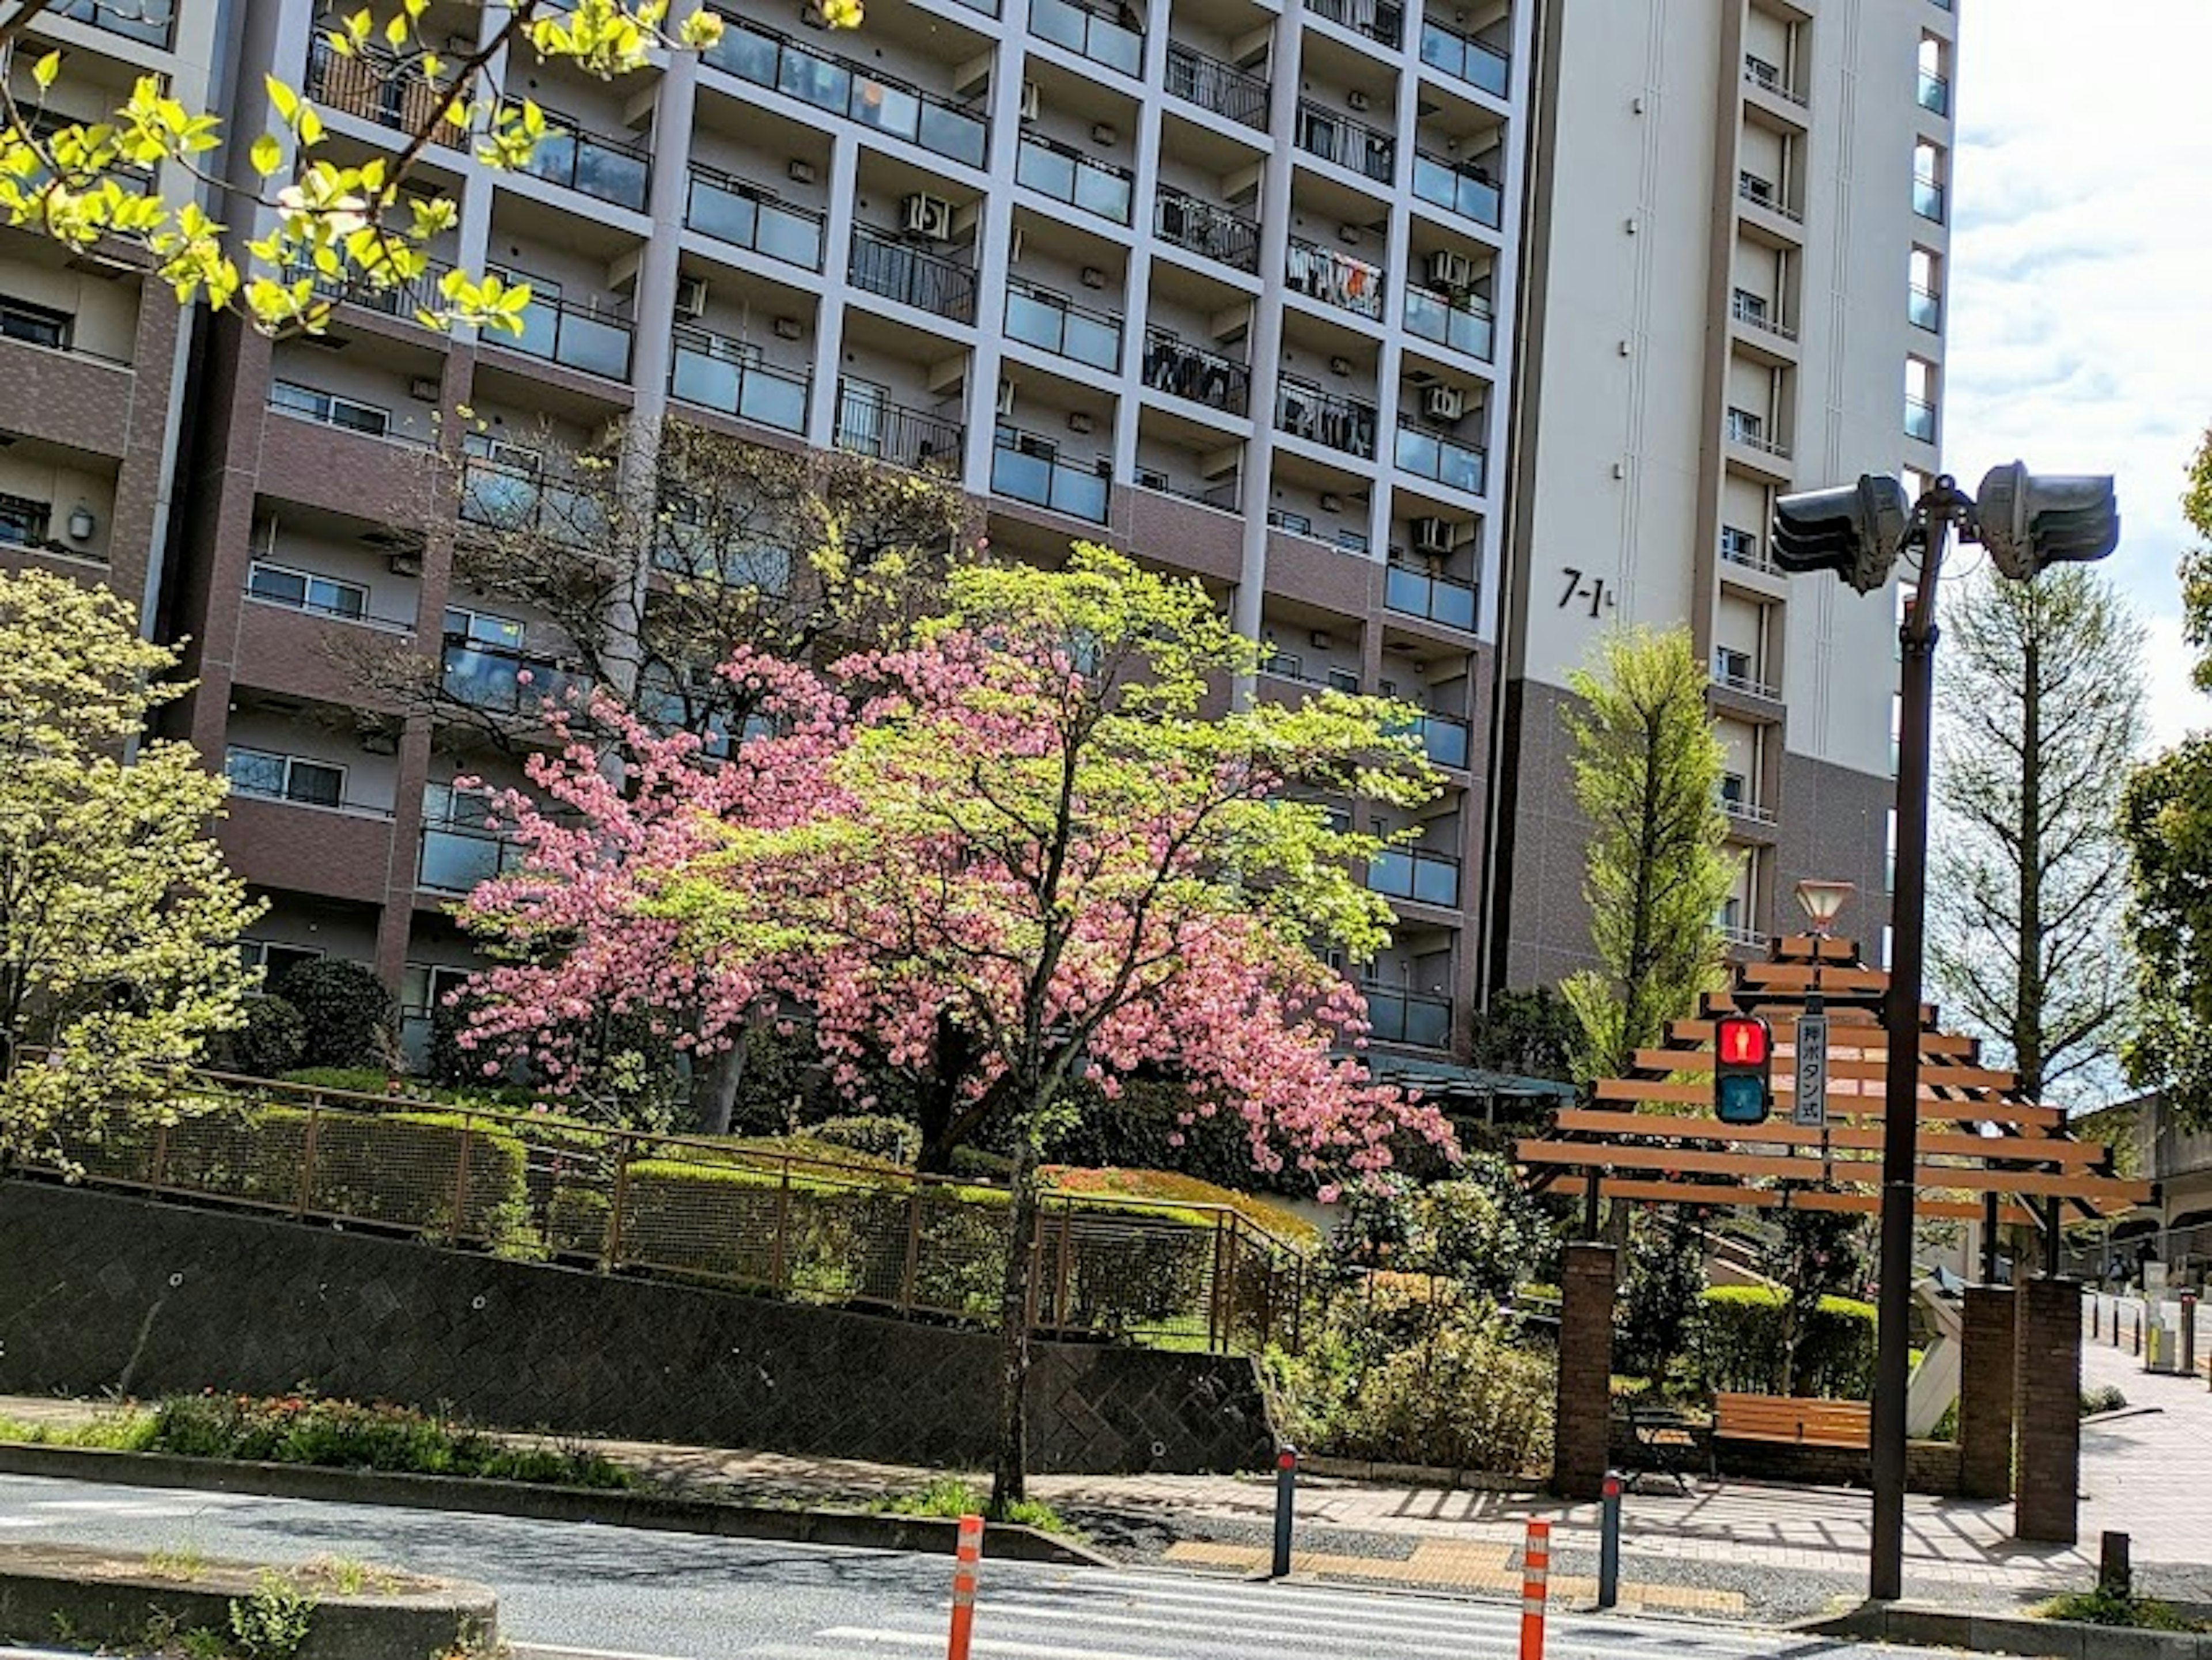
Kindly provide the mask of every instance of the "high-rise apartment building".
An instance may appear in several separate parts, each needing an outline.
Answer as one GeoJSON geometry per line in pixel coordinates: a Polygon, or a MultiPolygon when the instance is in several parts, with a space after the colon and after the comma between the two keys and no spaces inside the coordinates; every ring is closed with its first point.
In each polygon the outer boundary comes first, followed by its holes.
{"type": "MultiPolygon", "coordinates": [[[[743,1],[716,48],[610,83],[513,52],[495,72],[561,126],[525,173],[492,173],[434,146],[426,177],[462,206],[438,260],[527,280],[539,296],[519,338],[421,329],[406,295],[343,306],[327,337],[276,343],[176,308],[129,260],[69,262],[26,234],[0,232],[0,463],[4,557],[101,572],[189,647],[198,687],[179,719],[237,785],[223,838],[237,868],[274,901],[254,948],[274,964],[318,952],[373,962],[399,991],[416,1042],[436,990],[472,960],[444,909],[503,856],[457,776],[504,776],[462,728],[380,703],[345,667],[361,648],[409,647],[464,700],[518,708],[562,670],[558,631],[455,582],[455,538],[558,507],[560,453],[668,423],[951,471],[987,518],[994,549],[1042,556],[1089,537],[1200,578],[1273,653],[1261,696],[1337,685],[1409,699],[1449,787],[1370,876],[1401,911],[1398,943],[1369,973],[1378,1038],[1407,1053],[1449,1051],[1492,970],[1479,921],[1491,904],[1516,980],[1572,959],[1579,918],[1512,891],[1551,880],[1565,845],[1554,690],[1596,620],[1691,621],[1716,661],[1744,835],[1767,853],[1734,925],[1763,927],[1782,872],[1866,849],[1857,813],[1884,775],[1887,625],[1828,595],[1791,594],[1759,557],[1766,492],[1800,469],[1852,471],[1916,453],[1897,431],[1895,376],[1939,362],[1941,222],[1911,214],[1911,134],[1945,134],[1907,40],[1923,26],[1947,55],[1948,15],[1926,0],[1722,0],[1720,26],[1622,0],[1161,0],[1144,9],[1081,0],[872,0],[861,31],[829,32],[805,3],[743,1]],[[463,472],[457,511],[432,511],[416,480],[431,448],[463,472]],[[1564,562],[1603,593],[1555,605],[1564,562]]],[[[313,0],[253,0],[230,9],[236,61],[198,70],[214,7],[187,0],[173,28],[76,0],[40,26],[71,52],[64,88],[83,115],[142,66],[209,88],[238,128],[261,131],[264,66],[307,89],[342,156],[393,152],[426,113],[427,88],[321,48],[313,0]]],[[[494,38],[499,10],[433,0],[428,32],[457,47],[494,38]]]]}

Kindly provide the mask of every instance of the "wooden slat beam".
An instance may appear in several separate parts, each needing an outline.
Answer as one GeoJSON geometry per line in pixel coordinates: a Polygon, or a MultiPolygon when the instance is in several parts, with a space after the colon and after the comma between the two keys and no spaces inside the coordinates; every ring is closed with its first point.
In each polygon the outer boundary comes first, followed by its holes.
{"type": "MultiPolygon", "coordinates": [[[[1887,1055],[1887,1033],[1875,1022],[1845,1018],[1855,1011],[1830,1010],[1832,1043],[1842,1047],[1846,1030],[1850,1033],[1850,1046],[1869,1055],[1887,1055]]],[[[1923,1031],[1920,1046],[1923,1055],[1976,1055],[1978,1052],[1978,1041],[1961,1035],[1923,1031]]],[[[1711,1044],[1714,1037],[1714,1023],[1711,1019],[1674,1020],[1668,1026],[1669,1041],[1693,1046],[1711,1044]]],[[[1795,1042],[1796,1012],[1772,1011],[1767,1014],[1778,1042],[1795,1042]]]]}
{"type": "MultiPolygon", "coordinates": [[[[1713,1121],[1589,1109],[1571,1109],[1559,1111],[1555,1122],[1559,1131],[1602,1137],[1668,1138],[1817,1147],[1822,1144],[1823,1132],[1776,1120],[1759,1126],[1728,1126],[1713,1121]]],[[[1990,1137],[1921,1129],[1916,1143],[1923,1155],[2057,1163],[2068,1167],[2091,1168],[2105,1159],[2106,1149],[2096,1144],[2056,1137],[1990,1137]]],[[[1832,1125],[1826,1133],[1830,1145],[1838,1149],[1879,1152],[1885,1132],[1876,1126],[1832,1125]]]]}
{"type": "MultiPolygon", "coordinates": [[[[1920,1118],[1963,1122],[1988,1122],[2054,1128],[2064,1117],[2059,1109],[2008,1102],[2001,1099],[1946,1100],[1923,1091],[1917,1103],[1920,1118]]],[[[1633,1079],[1601,1079],[1593,1086],[1597,1100],[1686,1104],[1710,1108],[1714,1091],[1710,1082],[1633,1079]]],[[[1831,1116],[1877,1119],[1886,1115],[1886,1098],[1877,1091],[1857,1092],[1858,1079],[1831,1084],[1828,1104],[1831,1116]]],[[[1795,1098],[1792,1080],[1778,1072],[1772,1081],[1777,1099],[1795,1098]]]]}
{"type": "MultiPolygon", "coordinates": [[[[1781,1205],[1780,1191],[1722,1183],[1689,1183],[1644,1179],[1606,1177],[1600,1184],[1600,1196],[1640,1202],[1692,1204],[1717,1208],[1774,1208],[1781,1205]]],[[[1871,1215],[1880,1213],[1880,1197],[1874,1194],[1793,1191],[1790,1201],[1794,1207],[1871,1215]]],[[[1922,1195],[1915,1200],[1915,1214],[1924,1219],[1972,1220],[1984,1217],[1984,1207],[1978,1200],[1945,1200],[1922,1195]]],[[[2000,1221],[2010,1225],[2034,1226],[2039,1219],[2026,1207],[2012,1201],[2000,1201],[2000,1221]]],[[[1564,1196],[1579,1196],[1587,1191],[1587,1177],[1563,1177],[1548,1191],[1564,1196]]]]}
{"type": "Polygon", "coordinates": [[[1802,934],[1784,935],[1777,943],[1775,949],[1777,961],[1809,961],[1816,959],[1827,963],[1856,964],[1860,958],[1856,942],[1844,939],[1802,934]]]}
{"type": "MultiPolygon", "coordinates": [[[[1924,1061],[1919,1073],[1921,1084],[1929,1087],[2005,1091],[2018,1087],[2018,1074],[2011,1070],[1924,1061]]],[[[1831,1079],[1885,1080],[1887,1053],[1869,1055],[1856,1052],[1858,1046],[1832,1041],[1827,1072],[1831,1079]]],[[[1714,1056],[1708,1051],[1644,1049],[1635,1051],[1633,1064],[1639,1070],[1668,1071],[1711,1075],[1714,1056]]],[[[1778,1082],[1788,1071],[1796,1055],[1795,1031],[1785,1043],[1780,1032],[1776,1033],[1775,1072],[1778,1082]]]]}
{"type": "Polygon", "coordinates": [[[1814,988],[1816,973],[1818,988],[1826,994],[1854,995],[1885,993],[1890,978],[1885,971],[1861,967],[1800,963],[1757,963],[1745,965],[1739,975],[1738,988],[1752,994],[1807,993],[1814,988]]]}
{"type": "MultiPolygon", "coordinates": [[[[1698,1149],[1528,1140],[1519,1141],[1516,1155],[1522,1164],[1565,1165],[1580,1169],[1621,1167],[1771,1180],[1806,1180],[1813,1169],[1825,1170],[1836,1180],[1871,1183],[1880,1180],[1879,1159],[1816,1161],[1783,1156],[1698,1149]]],[[[2147,1202],[2152,1190],[2150,1183],[2076,1172],[2068,1173],[1921,1164],[1915,1170],[1915,1187],[1973,1192],[2013,1193],[2042,1197],[2106,1199],[2147,1202]]]]}

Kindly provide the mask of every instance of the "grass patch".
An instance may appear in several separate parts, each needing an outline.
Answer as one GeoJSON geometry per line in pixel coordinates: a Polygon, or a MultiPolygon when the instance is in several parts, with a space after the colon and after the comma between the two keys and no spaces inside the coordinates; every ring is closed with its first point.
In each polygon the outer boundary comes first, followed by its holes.
{"type": "Polygon", "coordinates": [[[2034,1608],[2036,1616],[2056,1620],[2172,1633],[2212,1633],[2212,1622],[2188,1618],[2171,1604],[2155,1598],[2120,1593],[2102,1586],[2092,1591],[2067,1594],[2034,1608]]]}
{"type": "Polygon", "coordinates": [[[0,1415],[0,1440],[32,1444],[138,1451],[150,1450],[155,1423],[152,1414],[133,1410],[106,1414],[88,1423],[69,1424],[32,1423],[0,1415]]]}
{"type": "MultiPolygon", "coordinates": [[[[871,1512],[957,1519],[965,1515],[988,1515],[986,1497],[964,1478],[940,1475],[920,1489],[874,1500],[867,1507],[871,1512]]],[[[1037,1500],[1022,1500],[1010,1506],[1006,1515],[994,1519],[1068,1537],[1079,1536],[1051,1506],[1037,1500]]]]}

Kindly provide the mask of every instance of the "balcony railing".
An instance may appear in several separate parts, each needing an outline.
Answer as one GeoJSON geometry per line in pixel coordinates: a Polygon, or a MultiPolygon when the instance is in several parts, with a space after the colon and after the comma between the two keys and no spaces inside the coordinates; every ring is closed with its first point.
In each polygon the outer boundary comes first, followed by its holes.
{"type": "Polygon", "coordinates": [[[1305,0],[1306,10],[1395,49],[1401,43],[1405,15],[1402,7],[1390,0],[1305,0]]]}
{"type": "Polygon", "coordinates": [[[1144,46],[1143,32],[1125,25],[1115,17],[1078,0],[1032,0],[1029,24],[1030,33],[1079,55],[1132,76],[1141,76],[1144,46]]]}
{"type": "Polygon", "coordinates": [[[1940,295],[1929,289],[1913,285],[1908,291],[1908,319],[1913,324],[1929,331],[1940,331],[1942,325],[1942,302],[1940,295]]]}
{"type": "Polygon", "coordinates": [[[440,684],[447,695],[473,708],[496,714],[525,714],[538,713],[547,700],[561,703],[586,690],[583,678],[550,660],[514,649],[471,640],[465,635],[447,634],[444,642],[440,684]]]}
{"type": "Polygon", "coordinates": [[[1016,181],[1050,198],[1125,226],[1132,223],[1133,175],[1124,168],[1089,157],[1073,147],[1032,134],[1023,134],[1018,149],[1016,181]]]}
{"type": "Polygon", "coordinates": [[[1452,1007],[1449,997],[1435,997],[1364,980],[1359,984],[1359,994],[1367,1000],[1368,1038],[1376,1043],[1403,1043],[1412,1049],[1447,1049],[1451,1047],[1452,1007]]]}
{"type": "Polygon", "coordinates": [[[1280,431],[1363,459],[1374,459],[1376,447],[1377,412],[1374,405],[1286,378],[1279,386],[1275,424],[1280,431]]]}
{"type": "Polygon", "coordinates": [[[1757,666],[1748,654],[1725,648],[1716,648],[1712,668],[1712,678],[1715,683],[1726,688],[1771,700],[1779,699],[1779,690],[1763,678],[1757,666]]]}
{"type": "Polygon", "coordinates": [[[1158,239],[1242,271],[1256,272],[1261,228],[1255,221],[1163,184],[1157,187],[1153,228],[1158,239]]]}
{"type": "Polygon", "coordinates": [[[714,168],[695,162],[690,165],[685,222],[688,227],[738,247],[750,250],[811,271],[820,271],[823,262],[825,218],[819,211],[781,201],[770,192],[714,168]]]}
{"type": "Polygon", "coordinates": [[[630,371],[633,329],[632,323],[551,297],[534,297],[521,315],[522,331],[518,335],[489,328],[483,332],[483,343],[617,380],[627,380],[630,371]]]}
{"type": "Polygon", "coordinates": [[[973,110],[902,82],[884,77],[867,67],[804,45],[723,10],[724,32],[720,41],[703,54],[710,65],[874,131],[903,138],[934,153],[979,169],[985,165],[988,143],[988,121],[973,110]]]}
{"type": "Polygon", "coordinates": [[[1412,174],[1414,196],[1460,216],[1494,229],[1502,224],[1502,191],[1497,179],[1485,168],[1474,163],[1457,163],[1417,150],[1412,174]]]}
{"type": "Polygon", "coordinates": [[[652,155],[648,146],[585,133],[567,118],[548,112],[549,130],[519,170],[538,179],[641,213],[647,207],[652,155]]]}
{"type": "Polygon", "coordinates": [[[1908,397],[1905,404],[1904,430],[1907,435],[1921,441],[1933,443],[1936,441],[1937,412],[1936,404],[1929,401],[1908,397]]]}
{"type": "Polygon", "coordinates": [[[1404,305],[1404,326],[1408,333],[1489,362],[1494,356],[1495,318],[1486,303],[1470,298],[1455,301],[1439,291],[1408,285],[1404,305]]]}
{"type": "Polygon", "coordinates": [[[603,492],[480,457],[470,457],[464,461],[459,511],[461,520],[495,531],[538,535],[574,547],[605,550],[611,524],[603,492]]]}
{"type": "Polygon", "coordinates": [[[1943,185],[1936,180],[1917,175],[1913,180],[1912,204],[1914,210],[1918,216],[1936,222],[1943,222],[1945,218],[1945,193],[1943,185]]]}
{"type": "Polygon", "coordinates": [[[1785,341],[1795,342],[1798,337],[1796,331],[1776,318],[1771,306],[1764,297],[1746,290],[1737,289],[1732,294],[1731,315],[1737,321],[1785,341]]]}
{"type": "MultiPolygon", "coordinates": [[[[325,39],[318,35],[311,47],[306,91],[325,109],[346,113],[411,136],[435,122],[448,99],[410,66],[388,52],[362,47],[349,56],[335,52],[325,39]]],[[[435,130],[440,142],[453,145],[463,137],[460,130],[440,120],[435,130]]]]}
{"type": "Polygon", "coordinates": [[[1917,100],[1923,108],[1941,115],[1949,116],[1950,111],[1950,87],[1948,79],[1941,75],[1922,70],[1917,76],[1917,100]]]}
{"type": "Polygon", "coordinates": [[[1387,184],[1395,179],[1396,141],[1391,135],[1310,101],[1300,101],[1297,113],[1295,139],[1297,148],[1365,177],[1387,184]]]}
{"type": "Polygon", "coordinates": [[[1747,52],[1745,58],[1744,81],[1792,104],[1802,106],[1808,103],[1806,96],[1790,85],[1782,67],[1747,52]]]}
{"type": "Polygon", "coordinates": [[[1147,330],[1142,375],[1146,386],[1237,415],[1248,412],[1250,374],[1247,367],[1221,354],[1188,344],[1169,331],[1155,328],[1147,330]]]}
{"type": "Polygon", "coordinates": [[[1762,422],[1745,411],[1730,409],[1723,429],[1728,443],[1784,460],[1790,458],[1792,451],[1784,441],[1767,436],[1762,422]]]}
{"type": "Polygon", "coordinates": [[[974,271],[949,258],[929,252],[872,228],[857,225],[854,228],[847,278],[855,288],[962,323],[974,322],[977,281],[974,271]]]}
{"type": "Polygon", "coordinates": [[[800,433],[805,429],[810,374],[768,364],[758,358],[757,350],[733,339],[690,325],[678,325],[673,331],[674,350],[671,370],[671,396],[683,401],[786,432],[800,433]]]}
{"type": "Polygon", "coordinates": [[[1729,946],[1742,950],[1760,951],[1766,949],[1769,944],[1768,936],[1759,931],[1729,924],[1721,924],[1717,929],[1724,943],[1729,946]]]}
{"type": "Polygon", "coordinates": [[[1492,46],[1424,17],[1419,51],[1423,64],[1501,99],[1510,95],[1510,60],[1506,54],[1492,46]]]}
{"type": "Polygon", "coordinates": [[[1738,197],[1747,203],[1795,223],[1802,223],[1802,212],[1788,204],[1778,191],[1772,182],[1758,175],[1745,172],[1739,174],[1738,197]]]}
{"type": "Polygon", "coordinates": [[[1263,131],[1267,125],[1270,93],[1269,82],[1179,43],[1171,42],[1167,51],[1165,89],[1169,94],[1243,125],[1263,131]]]}
{"type": "Polygon", "coordinates": [[[1729,534],[1724,532],[1720,543],[1720,556],[1723,562],[1769,575],[1780,575],[1779,569],[1765,553],[1758,537],[1750,533],[1729,534]]]}
{"type": "Polygon", "coordinates": [[[1124,320],[1119,315],[1079,306],[1065,296],[1018,277],[1009,277],[1005,325],[1006,336],[1046,351],[1110,373],[1119,373],[1124,320]]]}
{"type": "Polygon", "coordinates": [[[115,0],[115,3],[100,3],[99,0],[57,0],[51,9],[58,15],[79,21],[121,37],[164,49],[171,46],[176,12],[173,0],[115,0]]]}
{"type": "Polygon", "coordinates": [[[1719,793],[1720,805],[1729,818],[1756,824],[1769,825],[1778,823],[1778,816],[1774,810],[1751,800],[1743,793],[1732,794],[1724,787],[1719,793]]]}
{"type": "Polygon", "coordinates": [[[1447,432],[1401,418],[1395,440],[1395,462],[1399,470],[1469,494],[1480,495],[1486,488],[1486,457],[1483,449],[1467,444],[1447,432]]]}
{"type": "Polygon", "coordinates": [[[1110,476],[1101,471],[1098,462],[1063,459],[1053,441],[1007,427],[1000,428],[993,457],[992,487],[994,493],[1079,518],[1103,523],[1107,517],[1110,497],[1110,476]]]}
{"type": "Polygon", "coordinates": [[[1470,631],[1475,628],[1476,590],[1472,584],[1443,575],[1429,574],[1408,565],[1392,563],[1386,568],[1385,606],[1389,611],[1470,631]]]}
{"type": "Polygon", "coordinates": [[[1458,905],[1461,878],[1461,860],[1455,857],[1405,848],[1389,848],[1382,852],[1369,863],[1367,885],[1372,891],[1388,897],[1449,908],[1458,905]]]}
{"type": "Polygon", "coordinates": [[[1468,723],[1453,717],[1433,714],[1423,714],[1401,729],[1419,739],[1426,757],[1439,765],[1464,769],[1468,765],[1470,732],[1468,723]]]}
{"type": "Polygon", "coordinates": [[[1241,478],[1234,474],[1216,483],[1198,486],[1178,483],[1164,471],[1139,464],[1133,481],[1135,487],[1234,514],[1241,510],[1241,478]]]}
{"type": "Polygon", "coordinates": [[[1324,303],[1378,321],[1383,315],[1384,271],[1382,267],[1334,252],[1294,236],[1289,239],[1285,256],[1285,287],[1324,303]]]}
{"type": "Polygon", "coordinates": [[[484,830],[427,823],[421,830],[417,885],[420,889],[447,893],[466,893],[494,877],[518,868],[525,859],[522,847],[484,830]]]}
{"type": "Polygon", "coordinates": [[[416,320],[420,313],[440,313],[447,306],[441,282],[455,268],[442,261],[431,259],[418,276],[378,288],[357,272],[334,277],[319,273],[309,265],[288,267],[288,277],[295,283],[301,276],[313,278],[316,294],[332,301],[356,306],[402,319],[416,320]]]}
{"type": "Polygon", "coordinates": [[[910,470],[957,470],[961,465],[964,435],[963,423],[887,401],[878,392],[840,380],[835,443],[840,448],[910,470]]]}

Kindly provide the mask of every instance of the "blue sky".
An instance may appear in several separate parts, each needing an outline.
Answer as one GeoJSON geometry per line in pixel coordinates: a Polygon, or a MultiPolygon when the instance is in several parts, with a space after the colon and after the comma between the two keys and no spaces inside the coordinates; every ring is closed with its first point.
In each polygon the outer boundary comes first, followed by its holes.
{"type": "Polygon", "coordinates": [[[2116,473],[2125,530],[2121,549],[2106,565],[2147,624],[2152,737],[2160,745],[2212,724],[2212,702],[2188,685],[2189,652],[2180,641],[2174,562],[2188,539],[2179,507],[2184,466],[2212,417],[2212,0],[2113,0],[2087,9],[2076,0],[1960,0],[1958,122],[1944,411],[1945,463],[1971,490],[1990,465],[2020,458],[2038,471],[2116,473]]]}

